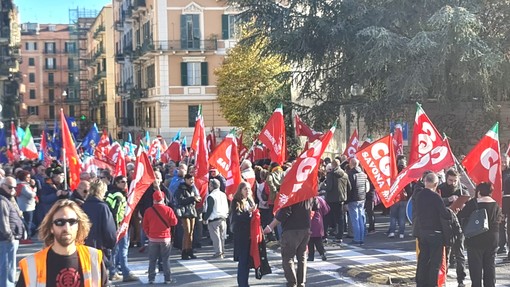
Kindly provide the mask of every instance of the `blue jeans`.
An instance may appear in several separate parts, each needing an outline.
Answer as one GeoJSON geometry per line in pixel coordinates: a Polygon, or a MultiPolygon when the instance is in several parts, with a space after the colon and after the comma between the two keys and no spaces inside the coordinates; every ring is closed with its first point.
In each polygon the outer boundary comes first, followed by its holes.
{"type": "Polygon", "coordinates": [[[250,266],[249,268],[250,260],[250,251],[247,247],[247,249],[239,250],[238,266],[237,271],[237,282],[239,287],[248,287],[249,276],[250,266]]]}
{"type": "Polygon", "coordinates": [[[19,243],[18,239],[13,241],[0,241],[0,253],[3,256],[0,256],[0,287],[15,287],[16,267],[16,254],[18,249],[19,243]]]}
{"type": "Polygon", "coordinates": [[[120,265],[123,277],[128,277],[130,272],[128,265],[128,254],[129,242],[130,236],[128,231],[125,236],[119,240],[113,250],[112,255],[112,263],[110,267],[109,266],[110,275],[113,275],[117,270],[117,266],[120,265]]]}
{"type": "Polygon", "coordinates": [[[365,200],[361,201],[349,202],[348,205],[349,219],[351,220],[354,240],[354,242],[359,243],[363,243],[365,236],[365,224],[366,220],[364,206],[365,200]]]}
{"type": "Polygon", "coordinates": [[[399,201],[391,206],[390,209],[390,222],[389,233],[394,233],[396,229],[396,225],[398,221],[399,228],[398,233],[403,235],[405,233],[406,215],[407,201],[399,201]]]}

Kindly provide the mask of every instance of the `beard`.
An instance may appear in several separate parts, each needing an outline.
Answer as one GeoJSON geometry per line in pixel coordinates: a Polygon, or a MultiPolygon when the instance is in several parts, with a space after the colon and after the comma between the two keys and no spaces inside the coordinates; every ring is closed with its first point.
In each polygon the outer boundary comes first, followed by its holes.
{"type": "Polygon", "coordinates": [[[60,245],[63,247],[66,247],[72,245],[70,244],[74,244],[76,238],[71,234],[66,232],[63,232],[55,236],[55,241],[60,245]]]}

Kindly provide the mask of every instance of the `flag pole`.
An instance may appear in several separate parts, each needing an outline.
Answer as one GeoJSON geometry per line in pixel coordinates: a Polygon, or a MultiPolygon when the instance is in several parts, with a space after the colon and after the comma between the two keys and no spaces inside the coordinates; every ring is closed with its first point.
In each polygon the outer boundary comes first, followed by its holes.
{"type": "MultiPolygon", "coordinates": [[[[66,150],[64,146],[63,144],[62,151],[63,164],[64,180],[64,190],[67,190],[68,185],[67,174],[67,169],[66,150]]],[[[64,116],[62,107],[61,110],[61,121],[64,116]]],[[[62,134],[64,130],[62,127],[61,132],[62,134]]],[[[61,134],[63,140],[64,139],[63,134],[62,135],[61,134]]],[[[58,124],[57,122],[56,124],[58,124]]]]}

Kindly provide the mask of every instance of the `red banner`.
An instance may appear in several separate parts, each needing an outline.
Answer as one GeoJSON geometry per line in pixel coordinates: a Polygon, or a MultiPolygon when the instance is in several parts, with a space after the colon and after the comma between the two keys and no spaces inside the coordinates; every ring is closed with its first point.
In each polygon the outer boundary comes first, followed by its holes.
{"type": "Polygon", "coordinates": [[[359,147],[359,140],[358,133],[357,129],[355,129],[352,134],[347,144],[346,148],[343,153],[343,155],[347,156],[347,158],[353,158],[357,152],[359,147]]]}
{"type": "Polygon", "coordinates": [[[127,176],[126,162],[123,150],[122,148],[118,148],[117,151],[115,169],[113,175],[114,177],[121,176],[127,176]]]}
{"type": "Polygon", "coordinates": [[[71,190],[75,190],[80,182],[81,164],[80,159],[78,156],[77,151],[68,126],[67,121],[64,114],[62,108],[60,112],[61,117],[62,139],[62,146],[65,150],[65,154],[66,158],[69,168],[69,186],[71,190]]]}
{"type": "Polygon", "coordinates": [[[437,130],[423,110],[420,105],[418,105],[413,130],[413,135],[410,146],[410,153],[409,162],[415,162],[424,155],[430,152],[434,148],[442,143],[442,138],[437,130]]]}
{"type": "Polygon", "coordinates": [[[129,227],[130,220],[134,210],[140,199],[149,187],[154,182],[155,178],[154,172],[147,155],[145,152],[139,152],[136,160],[133,178],[127,196],[127,206],[125,211],[125,215],[117,231],[117,242],[125,235],[129,227]]]}
{"type": "Polygon", "coordinates": [[[286,136],[285,127],[282,108],[278,108],[277,107],[263,129],[261,131],[258,138],[270,151],[270,155],[271,161],[279,163],[281,165],[285,162],[286,158],[286,136]]]}
{"type": "Polygon", "coordinates": [[[303,151],[289,170],[284,178],[274,203],[274,214],[280,209],[305,200],[312,198],[317,195],[318,187],[318,166],[319,168],[321,158],[333,135],[335,128],[333,127],[325,134],[322,140],[316,141],[305,151],[303,151]]]}
{"type": "Polygon", "coordinates": [[[390,192],[390,188],[393,180],[397,175],[398,171],[397,170],[396,161],[391,134],[385,137],[360,150],[356,155],[365,171],[374,185],[377,193],[385,207],[388,207],[392,205],[390,192]]]}
{"type": "Polygon", "coordinates": [[[95,158],[104,161],[108,162],[107,157],[110,147],[110,143],[108,135],[106,131],[107,130],[104,130],[94,152],[94,154],[95,158]]]}
{"type": "Polygon", "coordinates": [[[317,132],[304,123],[296,113],[295,118],[295,125],[296,135],[299,136],[305,136],[307,137],[309,142],[312,142],[323,137],[324,133],[320,132],[317,132]]]}
{"type": "Polygon", "coordinates": [[[238,152],[237,147],[237,141],[235,136],[231,133],[232,134],[227,135],[223,141],[219,144],[209,158],[209,164],[217,168],[219,173],[225,177],[226,181],[226,194],[228,199],[232,201],[232,198],[235,193],[237,187],[241,181],[240,169],[238,152]]]}
{"type": "Polygon", "coordinates": [[[467,173],[476,184],[483,182],[489,182],[493,184],[494,190],[492,196],[498,203],[501,207],[502,201],[502,184],[501,163],[499,139],[499,123],[496,123],[485,135],[475,147],[467,154],[462,163],[466,169],[467,173]]]}
{"type": "Polygon", "coordinates": [[[393,142],[396,156],[397,155],[403,155],[403,129],[401,124],[396,124],[394,129],[393,142]]]}
{"type": "Polygon", "coordinates": [[[421,157],[419,160],[411,164],[401,171],[399,175],[397,176],[390,189],[388,197],[392,204],[395,198],[403,189],[407,185],[417,179],[421,178],[424,172],[427,171],[438,172],[446,168],[453,166],[455,161],[449,145],[448,141],[444,139],[442,145],[436,147],[430,152],[421,157]]]}

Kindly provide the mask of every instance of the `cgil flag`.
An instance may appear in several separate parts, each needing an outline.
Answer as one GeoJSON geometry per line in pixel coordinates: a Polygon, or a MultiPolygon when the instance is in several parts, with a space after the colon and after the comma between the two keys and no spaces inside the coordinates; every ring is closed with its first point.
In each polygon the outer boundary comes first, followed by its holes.
{"type": "Polygon", "coordinates": [[[347,158],[353,158],[358,150],[359,146],[359,140],[357,128],[356,130],[355,128],[347,144],[346,148],[343,153],[343,155],[347,156],[347,158]]]}
{"type": "Polygon", "coordinates": [[[467,173],[476,184],[483,182],[489,182],[493,184],[494,191],[492,196],[501,207],[502,201],[502,184],[501,163],[499,139],[499,123],[496,123],[485,135],[478,143],[466,156],[462,162],[463,165],[466,169],[467,173]]]}
{"type": "Polygon", "coordinates": [[[226,181],[226,194],[228,199],[232,200],[233,196],[235,193],[237,187],[241,181],[241,178],[236,136],[231,132],[225,138],[216,148],[209,158],[209,164],[217,168],[219,173],[225,177],[226,181]]]}
{"type": "Polygon", "coordinates": [[[317,195],[318,185],[318,169],[320,165],[320,160],[332,137],[336,127],[332,127],[321,139],[314,142],[307,150],[303,151],[289,170],[284,178],[274,203],[274,213],[283,208],[314,197],[317,195]]]}
{"type": "Polygon", "coordinates": [[[275,110],[270,118],[264,127],[261,131],[258,138],[270,151],[270,155],[271,161],[276,162],[281,165],[285,162],[286,158],[286,136],[284,119],[283,114],[283,109],[284,108],[280,107],[275,110]]]}
{"type": "Polygon", "coordinates": [[[81,165],[74,142],[65,117],[63,110],[61,109],[60,113],[61,117],[62,135],[62,147],[64,150],[64,154],[66,158],[68,164],[69,170],[69,186],[71,190],[75,190],[79,183],[80,179],[81,165]]]}
{"type": "Polygon", "coordinates": [[[416,161],[424,155],[428,153],[437,146],[442,144],[442,138],[438,131],[429,118],[425,113],[421,106],[417,102],[417,110],[413,130],[413,134],[410,146],[410,151],[409,162],[411,163],[416,161]]]}
{"type": "Polygon", "coordinates": [[[295,120],[295,128],[296,136],[305,136],[308,138],[308,142],[312,142],[323,137],[324,133],[320,132],[318,132],[312,129],[302,121],[300,117],[296,114],[294,118],[295,120]]]}

